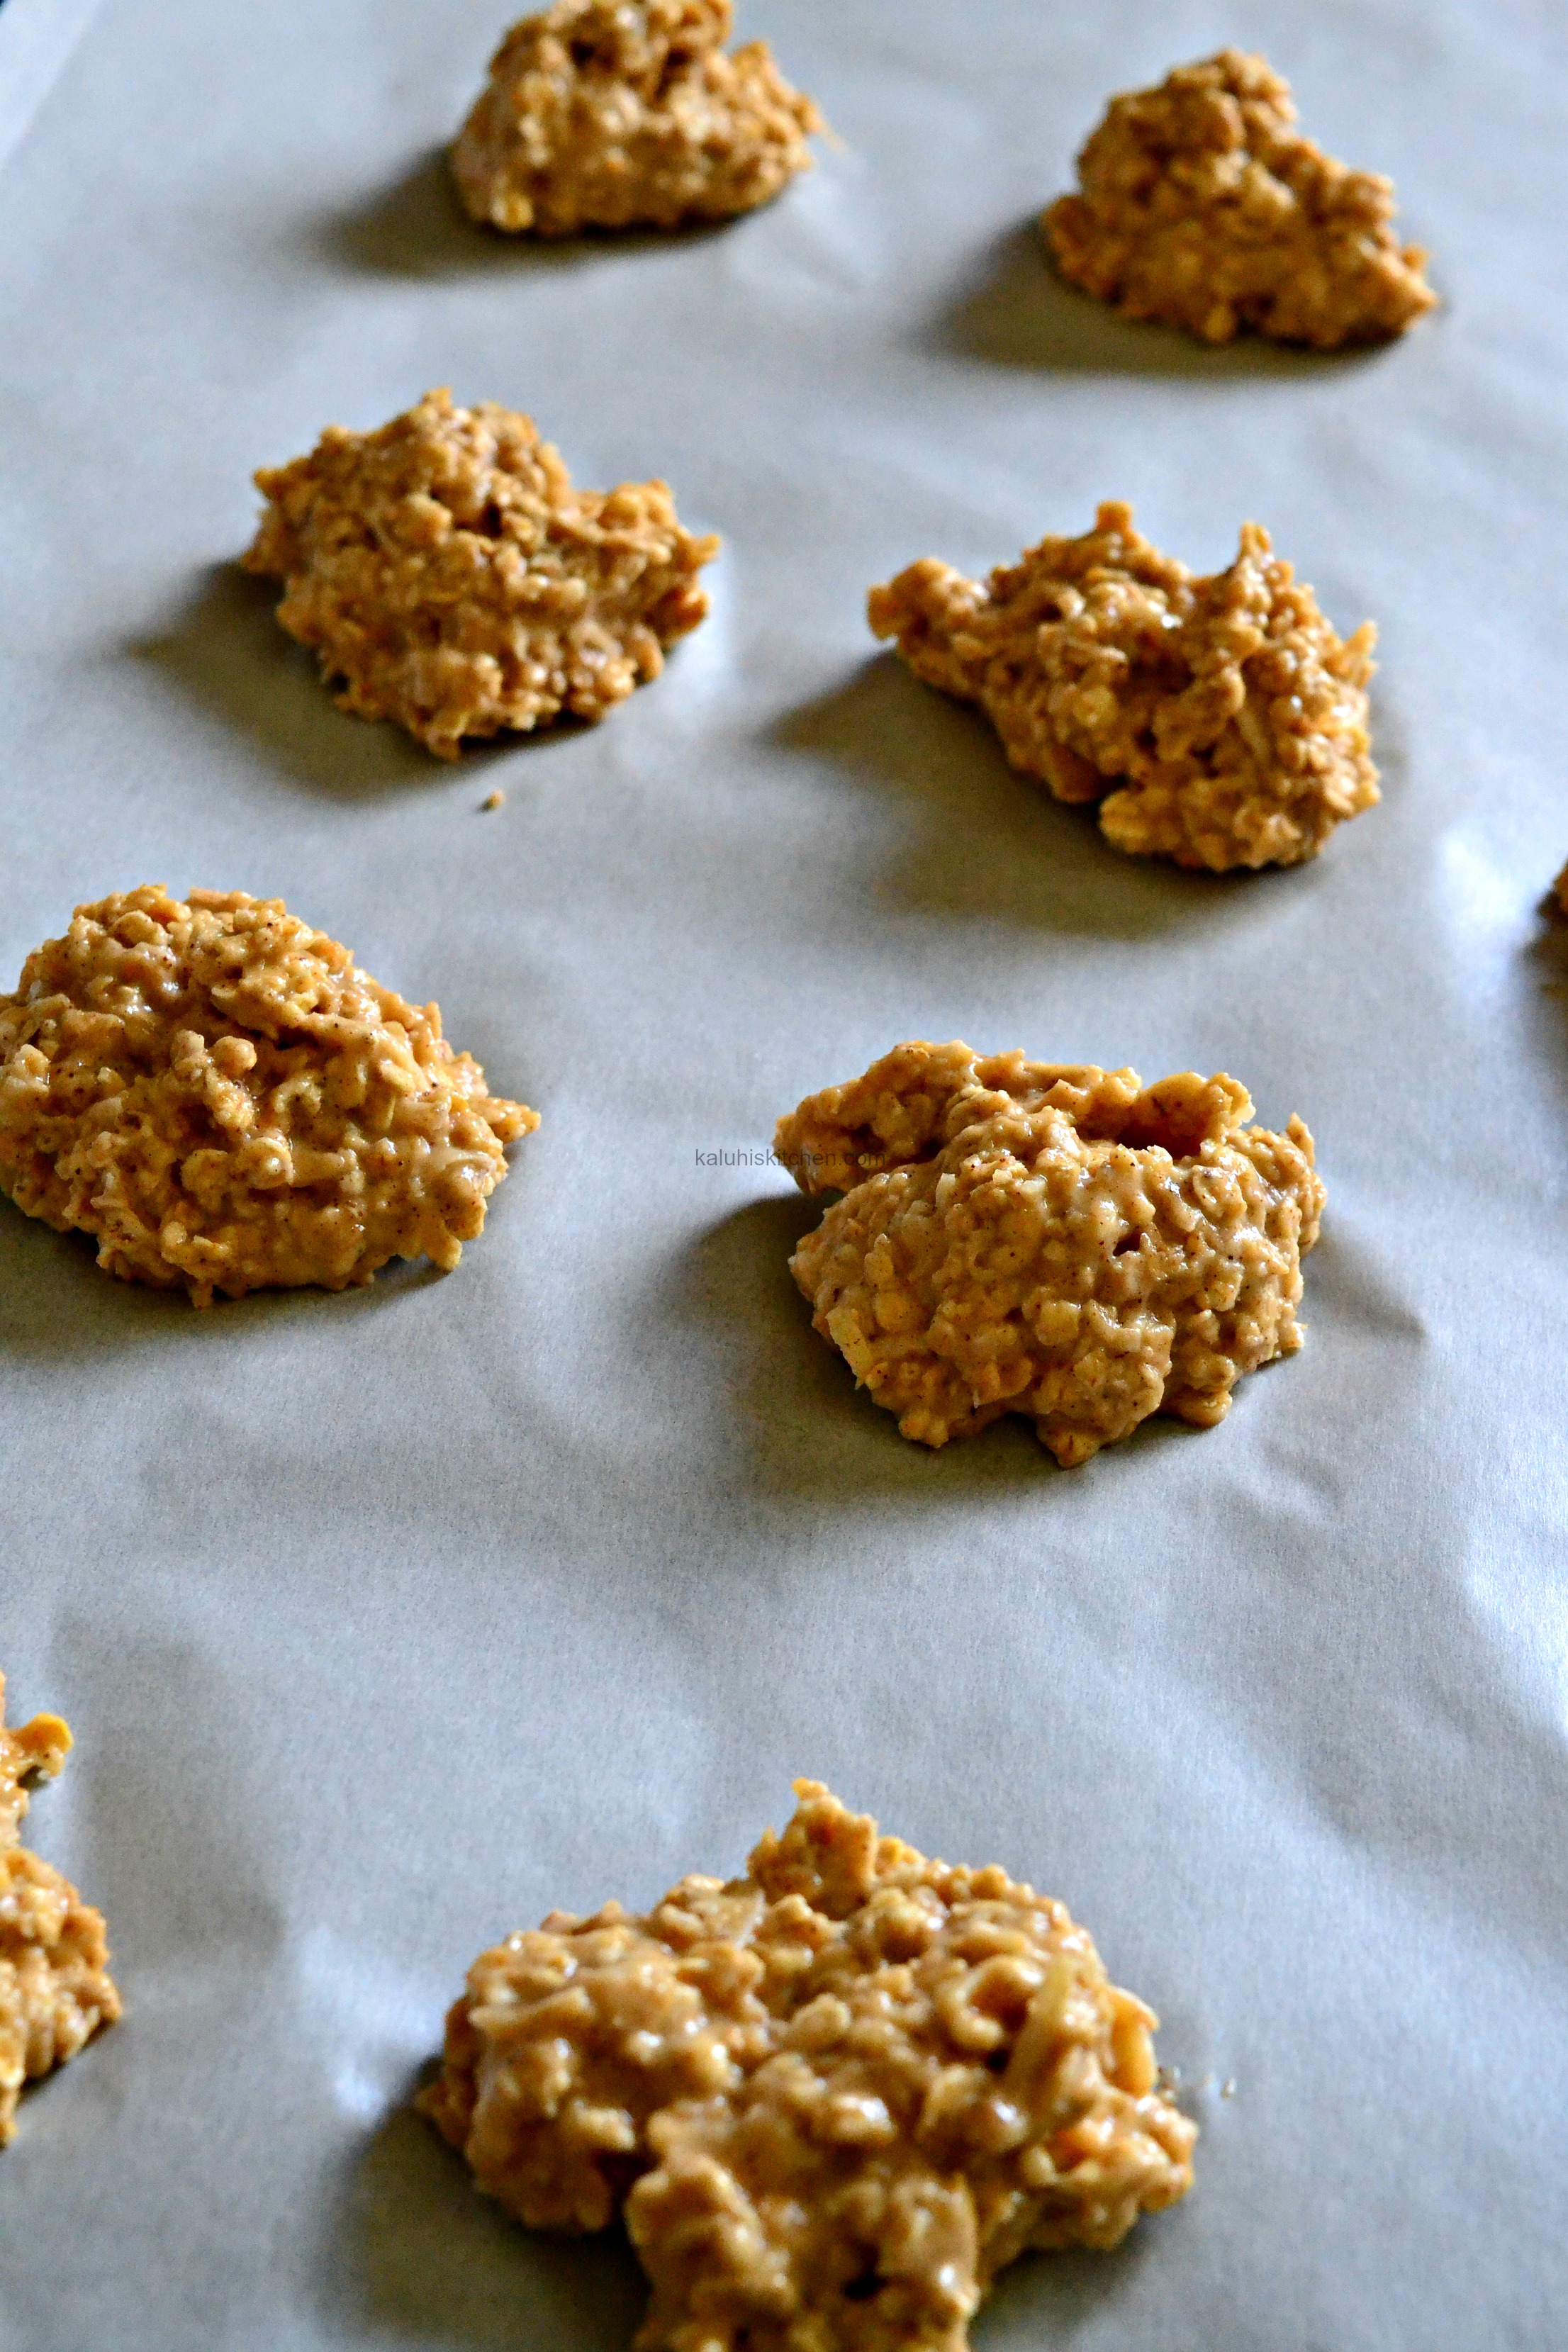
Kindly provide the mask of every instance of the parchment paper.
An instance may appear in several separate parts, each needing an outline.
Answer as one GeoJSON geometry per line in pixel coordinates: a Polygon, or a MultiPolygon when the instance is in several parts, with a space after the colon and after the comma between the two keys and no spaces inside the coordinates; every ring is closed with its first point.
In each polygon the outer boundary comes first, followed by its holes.
{"type": "Polygon", "coordinates": [[[1561,733],[1568,312],[1563,16],[1531,0],[747,0],[741,20],[822,103],[844,142],[770,211],[712,233],[536,247],[480,236],[453,213],[438,158],[506,18],[500,0],[120,0],[96,16],[0,177],[4,792],[0,986],[79,902],[150,879],[280,893],[543,1112],[458,1272],[196,1311],[100,1276],[87,1249],[0,1205],[0,1654],[15,1713],[66,1712],[79,1747],[30,1832],[108,1913],[127,2019],[26,2103],[0,2173],[0,2338],[10,2352],[320,2352],[351,2347],[618,2352],[642,2304],[626,2247],[535,2240],[485,2206],[405,2102],[474,1952],[554,1904],[647,1903],[686,1868],[732,1869],[807,1771],[931,1852],[1006,1864],[1063,1896],[1163,2021],[1159,2045],[1203,2126],[1196,2193],[1112,2256],[1022,2263],[975,2328],[977,2347],[1133,2352],[1470,2352],[1558,2343],[1568,2291],[1564,1479],[1568,1016],[1537,903],[1568,849],[1561,733]],[[760,1150],[796,1098],[915,1034],[1068,1059],[1239,1074],[1268,1122],[1308,1118],[1331,1192],[1300,1357],[1248,1381],[1215,1433],[1163,1424],[1062,1475],[1019,1423],[933,1456],[902,1441],[810,1328],[784,1262],[812,1214],[776,1170],[698,1160],[760,1150]],[[1007,767],[983,721],[921,689],[867,637],[863,591],[922,552],[981,571],[1115,495],[1194,566],[1226,563],[1244,517],[1266,521],[1340,625],[1381,624],[1375,729],[1386,798],[1304,871],[1216,882],[1131,863],[1007,767]],[[528,408],[586,484],[664,474],[689,526],[724,533],[711,622],[609,723],[438,765],[395,732],[341,716],[232,561],[253,528],[252,467],[303,451],[328,420],[371,426],[437,383],[528,408]],[[1393,173],[1445,303],[1396,349],[1335,360],[1125,327],[1052,281],[1030,226],[1109,95],[1232,39],[1266,48],[1329,150],[1393,173]]]}

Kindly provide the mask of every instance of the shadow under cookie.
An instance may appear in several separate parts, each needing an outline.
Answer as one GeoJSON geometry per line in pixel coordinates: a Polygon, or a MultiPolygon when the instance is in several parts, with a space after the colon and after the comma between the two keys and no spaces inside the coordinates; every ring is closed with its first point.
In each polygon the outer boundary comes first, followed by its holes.
{"type": "Polygon", "coordinates": [[[126,647],[132,657],[153,667],[193,701],[265,751],[269,762],[297,782],[336,799],[371,799],[395,786],[472,784],[489,765],[519,750],[585,734],[588,725],[566,716],[530,734],[507,733],[467,742],[456,765],[435,757],[391,720],[373,721],[339,709],[314,658],[279,626],[275,616],[279,593],[277,583],[250,577],[233,562],[210,566],[164,628],[126,647]]]}
{"type": "MultiPolygon", "coordinates": [[[[412,2107],[413,2094],[432,2070],[426,2067],[406,2087],[406,2095],[351,2152],[329,2202],[315,2272],[319,2305],[333,2324],[380,2342],[386,2332],[451,2352],[627,2352],[647,2304],[647,2282],[621,2226],[582,2239],[529,2231],[475,2189],[468,2168],[412,2107]]],[[[981,2331],[984,2338],[1047,2326],[1051,2339],[1087,2325],[1128,2289],[1160,2235],[1164,2217],[1155,2214],[1112,2253],[1070,2251],[1026,2255],[1007,2269],[993,2291],[981,2331]]]]}
{"type": "Polygon", "coordinates": [[[451,2347],[451,2352],[626,2352],[647,2302],[647,2282],[621,2230],[577,2240],[528,2231],[477,2191],[463,2160],[406,2102],[392,2109],[351,2154],[330,2204],[316,2270],[318,2298],[334,2325],[374,2338],[451,2347]]]}
{"type": "Polygon", "coordinates": [[[108,1275],[96,1265],[97,1239],[83,1233],[61,1234],[0,1196],[0,1364],[43,1366],[141,1349],[228,1349],[289,1321],[324,1313],[362,1314],[387,1307],[447,1277],[429,1260],[392,1262],[369,1284],[337,1292],[311,1286],[256,1289],[238,1301],[219,1297],[205,1310],[195,1309],[183,1288],[163,1288],[108,1275]]]}
{"type": "Polygon", "coordinates": [[[999,2347],[1069,2345],[1098,2322],[1131,2287],[1169,2224],[1164,2214],[1145,2215],[1138,2229],[1110,2252],[1069,2248],[1045,2253],[1029,2251],[1000,2273],[987,2298],[984,2320],[975,2329],[978,2352],[994,2341],[999,2347]]]}
{"type": "MultiPolygon", "coordinates": [[[[820,1223],[825,1203],[777,1192],[746,1203],[689,1242],[666,1276],[662,1311],[701,1331],[708,1343],[709,1378],[728,1423],[728,1449],[744,1490],[767,1502],[789,1507],[854,1506],[899,1500],[963,1506],[1029,1485],[1054,1495],[1063,1475],[1026,1419],[1010,1413],[978,1434],[933,1450],[900,1435],[895,1418],[860,1389],[838,1351],[812,1328],[810,1310],[789,1271],[788,1259],[802,1236],[820,1223]]],[[[1114,1458],[1163,1441],[1187,1442],[1205,1434],[1156,1416],[1108,1453],[1114,1458]]]]}
{"type": "Polygon", "coordinates": [[[1058,803],[1046,787],[1011,769],[984,715],[918,682],[893,654],[873,656],[844,684],[785,714],[774,726],[773,740],[785,750],[829,759],[899,801],[917,820],[914,839],[876,887],[879,895],[923,911],[1009,922],[1047,932],[1134,940],[1156,938],[1176,927],[1220,919],[1238,912],[1240,892],[1255,913],[1279,885],[1278,876],[1197,873],[1123,855],[1100,835],[1093,809],[1058,803]]]}
{"type": "Polygon", "coordinates": [[[1525,983],[1523,993],[1527,1029],[1552,1091],[1568,1105],[1568,919],[1553,885],[1543,893],[1536,906],[1537,926],[1518,952],[1525,983]]]}
{"type": "Polygon", "coordinates": [[[704,244],[734,226],[731,221],[699,222],[671,229],[594,230],[566,237],[509,234],[475,221],[465,212],[453,184],[448,150],[442,146],[429,150],[384,187],[352,207],[327,215],[316,227],[313,242],[328,262],[358,274],[430,279],[567,270],[611,258],[704,244]]]}
{"type": "Polygon", "coordinates": [[[1366,367],[1386,350],[1384,344],[1359,345],[1331,352],[1315,352],[1245,332],[1226,345],[1209,345],[1176,329],[1127,320],[1111,307],[1067,284],[1053,263],[1037,216],[1033,215],[1005,232],[978,260],[973,275],[952,293],[928,329],[927,347],[946,355],[1015,369],[1215,380],[1274,379],[1290,383],[1366,367]]]}

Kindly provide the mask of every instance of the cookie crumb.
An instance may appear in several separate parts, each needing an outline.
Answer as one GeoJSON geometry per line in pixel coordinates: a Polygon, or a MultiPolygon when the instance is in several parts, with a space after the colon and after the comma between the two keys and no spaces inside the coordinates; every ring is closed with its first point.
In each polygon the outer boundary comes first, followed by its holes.
{"type": "Polygon", "coordinates": [[[107,1971],[109,1954],[103,1918],[63,1875],[20,1845],[19,1826],[28,1809],[28,1790],[58,1775],[72,1743],[69,1728],[58,1717],[40,1716],[12,1730],[4,1722],[5,1677],[0,1674],[0,2147],[11,2140],[21,2091],[26,2080],[40,2078],[73,2057],[95,2032],[121,2015],[121,1997],[107,1971]]]}
{"type": "Polygon", "coordinates": [[[487,83],[456,141],[451,163],[461,202],[473,218],[505,231],[560,236],[585,228],[674,227],[685,222],[724,219],[767,203],[812,162],[807,138],[826,128],[814,103],[782,79],[765,41],[725,52],[732,23],[731,0],[558,0],[558,5],[513,25],[492,59],[487,83]]]}
{"type": "Polygon", "coordinates": [[[1235,1078],[1184,1073],[1144,1089],[1135,1071],[1031,1063],[1017,1052],[982,1059],[963,1044],[898,1045],[858,1079],[807,1098],[778,1126],[774,1150],[805,1193],[843,1192],[789,1261],[819,1333],[838,1349],[876,1403],[898,1415],[900,1433],[935,1449],[1014,1412],[1033,1419],[1038,1437],[1064,1468],[1079,1465],[1158,1412],[1205,1428],[1225,1418],[1237,1378],[1300,1348],[1300,1257],[1316,1242],[1324,1196],[1308,1129],[1294,1117],[1283,1135],[1244,1125],[1253,1105],[1235,1078]]]}
{"type": "Polygon", "coordinates": [[[493,789],[480,804],[481,812],[490,812],[500,810],[505,803],[505,793],[500,788],[493,789]]]}
{"type": "Polygon", "coordinates": [[[1131,318],[1179,327],[1211,343],[1227,342],[1244,329],[1322,349],[1395,337],[1438,299],[1424,278],[1424,249],[1401,246],[1392,226],[1394,191],[1386,176],[1346,168],[1298,132],[1289,87],[1260,57],[1227,48],[1210,59],[1178,68],[1159,87],[1117,95],[1078,158],[1080,192],[1058,198],[1042,216],[1045,233],[1064,278],[1131,318]]]}
{"type": "Polygon", "coordinates": [[[586,1919],[559,1911],[479,1958],[447,2020],[443,2071],[417,2103],[468,2161],[479,2186],[533,2228],[598,2231],[623,2214],[654,2292],[637,2352],[967,2352],[967,2325],[1001,2268],[1027,2248],[1115,2247],[1143,2213],[1173,2205],[1190,2189],[1196,2126],[1164,2096],[1153,2062],[1153,2012],[1110,1981],[1090,1937],[1058,1903],[1003,1871],[945,1865],[850,1813],[820,1782],[802,1780],[784,1834],[763,1833],[740,1879],[687,1876],[644,1918],[612,1902],[586,1919]]]}
{"type": "Polygon", "coordinates": [[[1244,524],[1237,560],[1226,572],[1200,579],[1136,532],[1130,505],[1110,500],[1099,507],[1094,530],[1077,538],[1049,538],[979,583],[929,557],[868,594],[868,621],[924,681],[985,709],[1013,766],[1046,783],[1058,801],[1100,803],[1100,827],[1119,849],[1214,871],[1295,864],[1315,856],[1336,825],[1378,802],[1377,772],[1370,755],[1368,685],[1376,631],[1369,621],[1342,641],[1259,525],[1244,524]]]}
{"type": "Polygon", "coordinates": [[[268,505],[244,568],[285,583],[277,616],[282,626],[316,654],[324,677],[344,679],[339,707],[370,719],[395,719],[438,757],[457,759],[463,740],[533,730],[563,715],[595,721],[663,669],[664,647],[698,626],[709,610],[697,574],[719,551],[718,537],[695,538],[679,525],[668,485],[658,479],[603,492],[575,489],[562,458],[526,415],[487,402],[464,410],[441,388],[377,430],[362,434],[330,425],[311,454],[255,476],[268,505]]]}

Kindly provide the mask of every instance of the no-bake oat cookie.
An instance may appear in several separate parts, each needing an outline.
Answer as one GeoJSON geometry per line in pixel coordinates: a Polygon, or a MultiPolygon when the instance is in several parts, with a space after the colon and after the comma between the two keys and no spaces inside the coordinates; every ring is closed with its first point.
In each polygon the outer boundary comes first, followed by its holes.
{"type": "Polygon", "coordinates": [[[810,1097],[778,1126],[774,1150],[806,1193],[843,1192],[790,1261],[818,1331],[838,1349],[876,1402],[897,1414],[902,1434],[936,1448],[1012,1411],[1033,1419],[1040,1439],[1064,1467],[1079,1465],[1157,1412],[1205,1427],[1224,1418],[1237,1378],[1302,1344],[1294,1311],[1301,1295],[1300,1256],[1316,1241],[1324,1195],[1308,1129],[1293,1116],[1284,1135],[1245,1125],[1253,1105],[1236,1079],[1184,1073],[1146,1089],[1133,1071],[1033,1064],[1017,1052],[982,1059],[963,1043],[899,1045],[858,1079],[810,1097]]]}
{"type": "Polygon", "coordinates": [[[1100,829],[1119,849],[1212,870],[1295,864],[1315,855],[1334,827],[1378,801],[1377,772],[1370,756],[1367,689],[1376,630],[1369,621],[1342,640],[1258,525],[1244,525],[1237,559],[1226,572],[1200,578],[1137,533],[1127,504],[1104,502],[1091,531],[1076,538],[1049,537],[980,583],[930,557],[869,593],[868,619],[923,681],[985,709],[1014,767],[1045,782],[1058,801],[1098,803],[1100,829]]]}
{"type": "Polygon", "coordinates": [[[1226,342],[1244,328],[1322,348],[1394,337],[1437,300],[1423,275],[1424,251],[1401,245],[1393,228],[1394,192],[1388,178],[1341,165],[1299,132],[1289,85],[1260,58],[1227,48],[1211,59],[1176,68],[1160,87],[1116,96],[1079,157],[1079,193],[1059,198],[1044,215],[1044,228],[1063,276],[1131,318],[1178,326],[1212,343],[1226,342]]]}
{"type": "Polygon", "coordinates": [[[472,217],[508,231],[560,236],[588,227],[675,226],[684,222],[725,218],[766,203],[812,161],[806,138],[825,127],[814,103],[783,80],[764,41],[725,52],[732,18],[731,0],[559,0],[559,4],[512,26],[491,62],[489,78],[455,143],[452,166],[462,202],[472,217]]]}
{"type": "Polygon", "coordinates": [[[621,2210],[654,2290],[637,2352],[964,2352],[968,2322],[1000,2269],[1026,2248],[1113,2247],[1143,2212],[1172,2204],[1189,2189],[1195,2127],[1165,2096],[1154,2063],[1150,2010],[1109,1982],[1091,1939],[1061,1906],[992,1866],[977,1870],[933,1862],[847,1811],[818,1783],[798,1780],[796,1813],[783,1836],[765,1833],[740,1880],[686,1877],[644,1918],[612,1903],[588,1919],[560,1912],[480,1957],[448,2019],[444,2070],[420,2103],[472,2166],[479,2185],[533,2227],[595,2231],[621,2210]]]}
{"type": "Polygon", "coordinates": [[[197,1306],[267,1286],[365,1284],[395,1255],[451,1267],[484,1223],[486,1199],[507,1172],[503,1147],[539,1124],[528,1107],[489,1095],[480,1066],[443,1039],[437,1005],[413,1006],[356,968],[350,950],[288,913],[281,901],[196,890],[183,903],[153,885],[78,908],[66,937],[47,942],[26,961],[16,994],[0,997],[0,1189],[31,1216],[97,1237],[100,1265],[122,1278],[188,1289],[197,1306]]]}
{"type": "Polygon", "coordinates": [[[100,2027],[113,2022],[121,2014],[121,1999],[106,1969],[109,1957],[103,1919],[60,1874],[19,1844],[19,1829],[32,1785],[58,1776],[72,1743],[68,1727],[58,1716],[39,1716],[16,1729],[5,1727],[5,1677],[0,1674],[0,2147],[12,2139],[20,2092],[27,2080],[40,2078],[73,2057],[100,2027]]]}
{"type": "Polygon", "coordinates": [[[330,425],[310,455],[255,476],[268,507],[244,566],[286,584],[278,620],[318,656],[324,677],[343,679],[339,706],[368,719],[396,720],[439,757],[457,758],[463,740],[538,728],[563,714],[595,721],[662,670],[664,646],[698,626],[709,609],[697,573],[719,551],[717,537],[696,538],[680,527],[668,486],[659,479],[602,492],[574,489],[563,462],[527,416],[489,403],[464,410],[441,388],[377,430],[362,434],[330,425]]]}

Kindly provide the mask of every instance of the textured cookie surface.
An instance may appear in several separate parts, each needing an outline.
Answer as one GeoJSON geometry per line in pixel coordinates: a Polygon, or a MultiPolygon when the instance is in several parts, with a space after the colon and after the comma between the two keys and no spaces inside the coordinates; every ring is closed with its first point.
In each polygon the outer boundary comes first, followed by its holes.
{"type": "Polygon", "coordinates": [[[5,1677],[0,1675],[0,2147],[12,2139],[21,2089],[72,2058],[100,2026],[113,2022],[121,2014],[119,1994],[107,1971],[108,1953],[103,1919],[62,1875],[19,1844],[19,1824],[27,1810],[29,1787],[58,1774],[71,1744],[69,1729],[58,1717],[41,1716],[13,1730],[4,1724],[5,1677]]]}
{"type": "Polygon", "coordinates": [[[937,1447],[1013,1411],[1033,1419],[1040,1439],[1065,1467],[1079,1464],[1158,1411],[1204,1427],[1225,1417],[1238,1377],[1300,1346],[1300,1255],[1315,1242],[1324,1196],[1308,1129],[1293,1117],[1284,1136],[1243,1124],[1253,1106],[1234,1078],[1181,1074],[1145,1090],[1134,1072],[1030,1063],[1019,1053],[981,1059],[964,1045],[900,1045],[858,1079],[808,1098],[778,1127],[774,1150],[806,1192],[843,1192],[790,1260],[816,1326],[907,1436],[937,1447]]]}
{"type": "Polygon", "coordinates": [[[1079,158],[1079,192],[1058,199],[1043,216],[1046,232],[1063,276],[1133,319],[1172,324],[1217,344],[1245,329],[1322,348],[1393,337],[1435,304],[1419,247],[1401,246],[1393,227],[1394,191],[1387,178],[1336,163],[1299,132],[1289,87],[1261,58],[1227,48],[1213,58],[1176,69],[1157,88],[1116,96],[1079,158]]]}
{"type": "Polygon", "coordinates": [[[674,226],[687,221],[722,219],[767,202],[812,162],[806,138],[824,127],[814,104],[784,81],[763,41],[726,53],[732,16],[731,0],[559,0],[559,4],[512,26],[491,63],[489,78],[454,145],[453,169],[462,201],[473,217],[505,230],[562,236],[585,227],[674,226]]]}
{"type": "Polygon", "coordinates": [[[1141,537],[1125,503],[1104,502],[1092,530],[1076,538],[1049,538],[980,583],[930,557],[869,593],[868,621],[925,682],[982,707],[996,728],[1010,762],[1068,803],[1098,803],[1100,829],[1119,849],[1212,870],[1295,864],[1315,855],[1336,825],[1378,801],[1377,772],[1370,755],[1367,692],[1376,631],[1369,622],[1343,641],[1258,526],[1244,525],[1237,559],[1226,572],[1200,579],[1141,537]]]}
{"type": "Polygon", "coordinates": [[[489,1096],[480,1066],[446,1044],[437,1006],[414,1007],[356,968],[350,950],[288,913],[280,901],[197,890],[183,902],[153,885],[77,909],[68,931],[26,959],[16,994],[0,998],[0,1188],[29,1214],[97,1237],[100,1265],[124,1278],[187,1288],[198,1305],[266,1286],[364,1284],[391,1258],[426,1255],[447,1269],[483,1226],[486,1200],[507,1171],[502,1147],[538,1124],[528,1107],[489,1096]]]}
{"type": "Polygon", "coordinates": [[[318,656],[324,677],[342,679],[340,707],[368,719],[396,720],[440,757],[457,758],[462,740],[531,730],[560,716],[595,720],[662,670],[664,646],[698,626],[709,609],[697,573],[719,551],[717,537],[695,538],[679,525],[668,486],[658,480],[602,492],[574,489],[558,451],[542,440],[529,417],[489,403],[463,410],[440,389],[382,427],[362,434],[329,426],[311,454],[255,477],[268,504],[245,568],[285,583],[279,622],[318,656]]]}
{"type": "Polygon", "coordinates": [[[1059,1904],[991,1866],[978,1871],[931,1861],[847,1811],[817,1782],[797,1781],[797,1811],[782,1837],[766,1832],[740,1880],[687,1877],[645,1918],[610,1904],[588,1919],[560,1913],[479,1958],[448,2020],[444,2070],[421,2104],[472,2165],[479,2185],[535,2227],[597,2230],[621,2210],[654,2290],[637,2352],[965,2352],[968,2322],[998,2269],[1027,2247],[1114,2246],[1143,2212],[1171,2204],[1189,2188],[1195,2128],[1163,2095],[1153,2062],[1151,2011],[1109,1982],[1091,1939],[1059,1904]]]}

